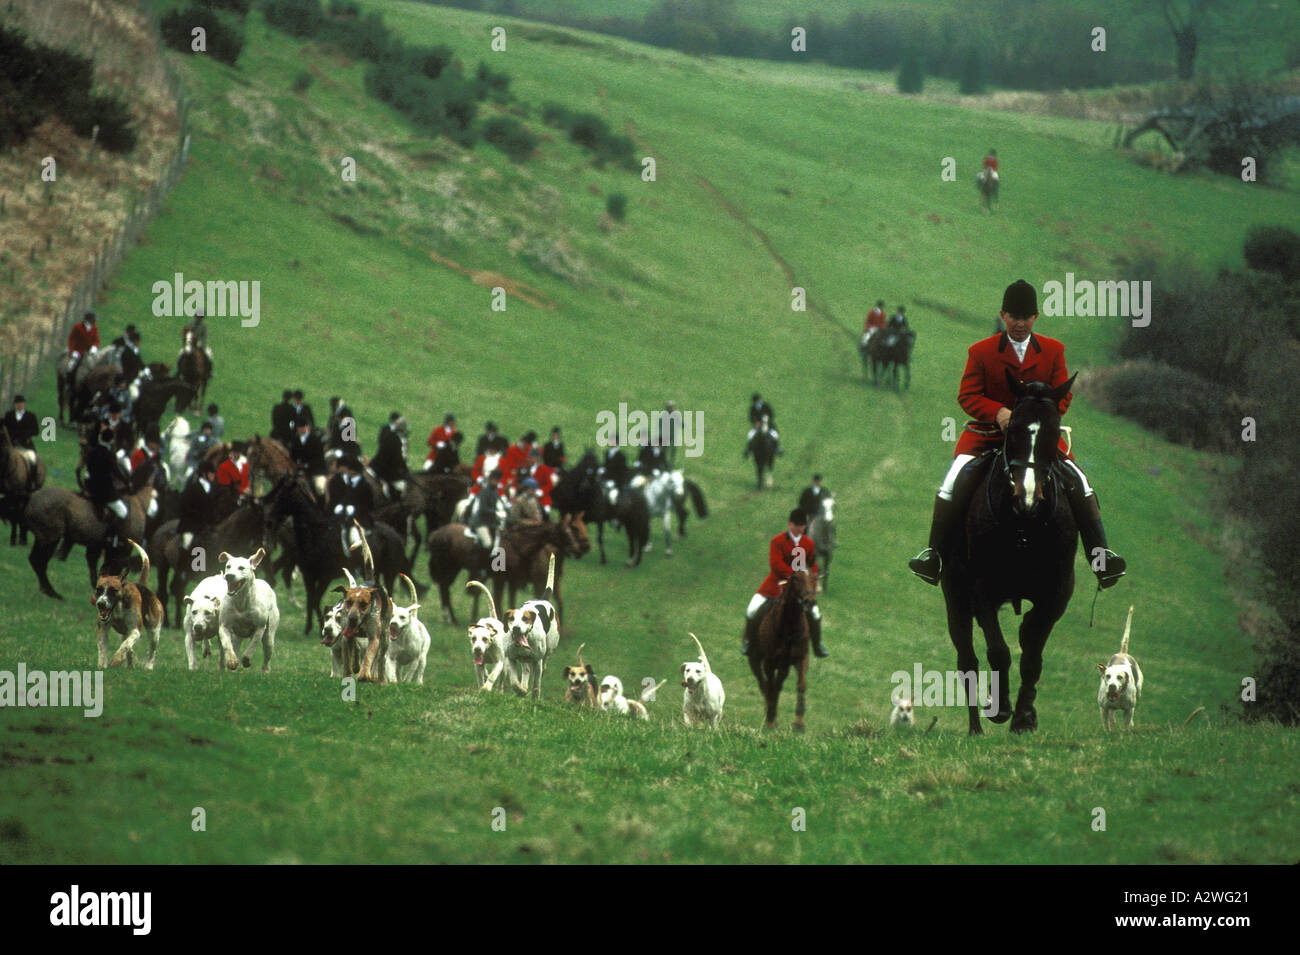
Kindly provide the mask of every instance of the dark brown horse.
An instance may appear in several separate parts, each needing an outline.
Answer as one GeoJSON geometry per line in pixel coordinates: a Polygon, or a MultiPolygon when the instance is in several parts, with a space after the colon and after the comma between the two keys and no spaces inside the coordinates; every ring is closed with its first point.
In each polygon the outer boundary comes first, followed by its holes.
{"type": "Polygon", "coordinates": [[[561,593],[561,580],[565,557],[580,558],[592,549],[581,513],[563,517],[560,521],[520,525],[503,532],[501,536],[504,572],[492,567],[495,604],[503,607],[514,606],[520,587],[531,585],[534,598],[541,597],[546,588],[550,557],[553,553],[556,559],[553,594],[558,619],[563,620],[563,603],[561,593]],[[502,598],[507,587],[509,591],[509,604],[502,603],[502,598]]]}
{"type": "Polygon", "coordinates": [[[765,730],[775,728],[779,696],[791,668],[797,671],[797,701],[793,731],[804,732],[805,697],[810,637],[806,613],[815,605],[815,589],[807,573],[799,570],[783,583],[781,594],[758,621],[757,635],[748,655],[749,662],[766,704],[765,730]]]}
{"type": "MultiPolygon", "coordinates": [[[[996,724],[1011,720],[1011,732],[1034,731],[1037,727],[1035,700],[1045,644],[1054,626],[1066,610],[1074,588],[1074,562],[1078,537],[1060,464],[1058,401],[1069,392],[1073,377],[1055,389],[1042,382],[1018,383],[1008,374],[1008,382],[1016,399],[1002,449],[973,481],[966,521],[957,521],[942,549],[941,583],[946,605],[949,634],[958,655],[958,669],[967,688],[978,685],[978,661],[973,644],[973,620],[978,622],[985,635],[989,664],[997,681],[997,710],[988,717],[996,724]],[[1008,601],[1019,614],[1022,599],[1033,603],[1019,628],[1021,685],[1013,713],[1009,701],[1010,650],[999,627],[998,609],[1008,601]]],[[[969,733],[980,734],[980,700],[968,690],[969,733]]]]}
{"type": "MultiPolygon", "coordinates": [[[[439,590],[444,619],[453,625],[457,624],[450,596],[450,587],[462,571],[468,571],[471,579],[482,580],[492,574],[495,600],[500,607],[504,589],[509,586],[512,604],[520,587],[530,583],[538,596],[545,588],[549,555],[554,552],[557,558],[554,594],[557,612],[562,612],[560,581],[564,556],[578,557],[590,550],[591,545],[580,515],[563,517],[559,522],[525,525],[502,534],[500,551],[495,555],[478,548],[463,524],[451,523],[438,528],[428,538],[430,576],[439,590]]],[[[473,614],[477,619],[479,590],[475,588],[473,614]]]]}
{"type": "Polygon", "coordinates": [[[7,430],[0,425],[0,516],[11,523],[10,547],[27,543],[27,528],[23,516],[30,495],[43,486],[46,478],[46,468],[39,456],[35,456],[35,464],[30,463],[20,449],[13,446],[7,430]]]}
{"type": "Polygon", "coordinates": [[[193,387],[195,393],[192,402],[192,407],[197,408],[206,395],[206,388],[212,376],[212,366],[207,354],[202,348],[195,347],[193,331],[185,331],[182,349],[178,356],[176,364],[178,377],[193,387]]]}
{"type": "MultiPolygon", "coordinates": [[[[29,558],[43,594],[58,599],[64,599],[53,588],[47,574],[47,568],[61,542],[60,560],[66,559],[72,547],[78,544],[85,546],[91,588],[97,580],[99,559],[105,549],[109,528],[90,500],[64,488],[46,486],[34,493],[26,506],[23,518],[35,537],[29,558]]],[[[130,553],[126,540],[144,540],[146,513],[155,493],[150,485],[125,498],[130,512],[119,535],[121,542],[120,551],[130,553]]]]}

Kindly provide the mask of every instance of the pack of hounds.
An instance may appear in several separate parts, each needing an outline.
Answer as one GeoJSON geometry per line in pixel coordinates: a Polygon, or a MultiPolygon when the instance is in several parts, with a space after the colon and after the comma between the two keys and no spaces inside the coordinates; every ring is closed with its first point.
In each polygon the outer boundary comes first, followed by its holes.
{"type": "MultiPolygon", "coordinates": [[[[422,683],[432,637],[417,615],[420,607],[413,582],[402,574],[411,602],[399,607],[382,585],[362,585],[345,569],[349,586],[334,588],[343,596],[326,615],[321,643],[331,650],[331,677],[356,676],[360,681],[422,683]]],[[[255,643],[262,643],[263,673],[269,672],[280,615],[272,586],[255,575],[266,554],[261,548],[249,558],[220,554],[221,573],[204,578],[185,599],[184,644],[189,670],[195,670],[217,642],[223,668],[251,667],[255,643]]],[[[481,691],[509,690],[539,700],[544,671],[559,642],[558,617],[552,599],[555,559],[551,557],[544,597],[530,600],[499,618],[491,592],[480,581],[470,580],[465,589],[479,588],[488,599],[489,615],[471,623],[467,632],[478,685],[481,691]]],[[[96,587],[98,666],[134,665],[136,643],[147,633],[149,643],[144,668],[153,670],[163,620],[159,597],[148,588],[149,558],[136,541],[129,542],[142,564],[136,583],[129,581],[129,567],[118,574],[101,574],[96,587]],[[122,643],[110,659],[108,631],[122,635],[122,643]]],[[[635,719],[648,720],[647,705],[666,681],[647,681],[638,698],[629,698],[619,677],[609,674],[597,683],[596,670],[582,659],[583,644],[578,647],[577,664],[564,667],[565,702],[635,719]]],[[[1112,729],[1117,712],[1125,728],[1131,728],[1143,685],[1142,669],[1128,650],[1134,608],[1130,606],[1119,651],[1101,665],[1097,700],[1104,729],[1112,729]]],[[[680,664],[684,724],[717,728],[727,696],[696,635],[689,633],[699,652],[698,659],[680,664]]],[[[892,730],[906,732],[917,729],[915,700],[896,697],[888,722],[892,730]]],[[[363,576],[373,578],[373,563],[363,543],[363,576]]]]}

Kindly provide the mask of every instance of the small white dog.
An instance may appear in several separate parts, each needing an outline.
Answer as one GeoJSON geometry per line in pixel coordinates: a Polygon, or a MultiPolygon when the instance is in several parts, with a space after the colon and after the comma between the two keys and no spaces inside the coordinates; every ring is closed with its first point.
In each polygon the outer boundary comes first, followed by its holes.
{"type": "Polygon", "coordinates": [[[497,617],[497,611],[490,591],[480,581],[472,580],[466,584],[466,590],[477,587],[487,596],[490,616],[482,618],[467,628],[479,689],[490,692],[495,688],[505,691],[505,683],[497,683],[505,667],[507,635],[504,625],[497,617]]]}
{"type": "Polygon", "coordinates": [[[699,662],[689,662],[681,664],[682,684],[684,688],[683,707],[683,720],[688,727],[703,722],[715,729],[721,717],[725,700],[725,692],[721,681],[712,671],[702,646],[694,634],[689,633],[699,650],[699,662]]]}
{"type": "MultiPolygon", "coordinates": [[[[261,548],[250,558],[234,557],[223,551],[218,558],[228,591],[222,601],[218,631],[223,664],[230,669],[238,669],[243,641],[248,640],[246,649],[250,651],[255,640],[261,639],[263,651],[263,672],[268,673],[280,616],[275,593],[271,585],[255,576],[256,569],[265,557],[265,548],[261,548]]],[[[242,653],[242,662],[245,667],[251,666],[250,654],[242,653]]]]}
{"type": "Polygon", "coordinates": [[[1131,623],[1134,608],[1130,606],[1119,652],[1111,657],[1107,664],[1098,664],[1101,678],[1098,694],[1098,703],[1104,728],[1108,730],[1112,728],[1115,710],[1123,713],[1123,726],[1130,729],[1133,724],[1133,714],[1142,689],[1143,677],[1138,663],[1128,652],[1131,623]]]}
{"type": "Polygon", "coordinates": [[[192,593],[184,597],[183,601],[186,606],[183,624],[185,637],[185,650],[189,670],[194,671],[198,669],[198,644],[202,643],[202,657],[207,658],[210,654],[211,640],[219,640],[220,607],[227,592],[226,580],[220,575],[212,575],[201,580],[192,593]]]}
{"type": "Polygon", "coordinates": [[[915,729],[913,700],[903,697],[896,702],[889,719],[889,724],[892,729],[899,731],[910,731],[915,729]]]}
{"type": "Polygon", "coordinates": [[[617,676],[607,675],[600,684],[598,700],[599,709],[642,720],[648,720],[648,712],[645,703],[652,701],[657,690],[663,686],[666,680],[654,686],[647,686],[643,691],[639,700],[625,698],[623,684],[617,676]]]}
{"type": "Polygon", "coordinates": [[[526,601],[520,608],[508,610],[504,622],[509,638],[505,654],[510,673],[511,683],[516,693],[522,696],[530,693],[534,699],[540,699],[540,685],[547,661],[558,645],[559,636],[556,610],[550,601],[553,594],[555,557],[552,553],[549,563],[547,584],[543,598],[526,601]]]}
{"type": "Polygon", "coordinates": [[[385,663],[387,670],[386,679],[392,682],[410,682],[422,684],[431,638],[426,626],[418,619],[418,610],[420,606],[414,585],[405,574],[400,574],[401,579],[406,583],[412,601],[408,607],[399,607],[394,603],[390,625],[388,653],[385,663]]]}

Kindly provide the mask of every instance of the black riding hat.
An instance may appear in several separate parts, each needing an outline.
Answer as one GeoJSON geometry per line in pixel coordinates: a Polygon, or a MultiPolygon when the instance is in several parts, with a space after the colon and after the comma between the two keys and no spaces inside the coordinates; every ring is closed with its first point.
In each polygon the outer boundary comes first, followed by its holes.
{"type": "Polygon", "coordinates": [[[1006,288],[1002,303],[1002,311],[1017,317],[1028,317],[1038,314],[1036,291],[1034,287],[1021,278],[1006,288]]]}
{"type": "Polygon", "coordinates": [[[807,522],[807,517],[803,509],[795,508],[790,513],[788,521],[797,526],[806,526],[807,522]]]}

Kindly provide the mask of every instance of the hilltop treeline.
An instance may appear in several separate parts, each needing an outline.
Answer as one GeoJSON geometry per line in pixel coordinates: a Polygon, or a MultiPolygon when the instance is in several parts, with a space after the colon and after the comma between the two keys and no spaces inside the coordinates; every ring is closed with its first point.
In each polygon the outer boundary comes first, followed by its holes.
{"type": "Polygon", "coordinates": [[[118,95],[94,91],[94,70],[91,58],[28,39],[23,33],[0,25],[0,150],[7,150],[26,141],[38,125],[51,116],[67,122],[78,136],[89,139],[98,125],[97,141],[104,149],[119,153],[130,152],[136,146],[137,134],[132,125],[129,104],[118,95]]]}
{"type": "MultiPolygon", "coordinates": [[[[818,61],[849,68],[893,71],[909,57],[918,58],[926,74],[957,80],[967,92],[979,92],[985,82],[1008,89],[1048,90],[1089,88],[1170,78],[1172,67],[1155,56],[1123,57],[1113,52],[1093,53],[1089,46],[1092,28],[1105,25],[1094,12],[1040,0],[1003,0],[995,5],[971,2],[942,11],[924,12],[912,7],[851,13],[838,22],[814,13],[787,16],[779,31],[759,30],[743,22],[735,0],[662,0],[641,20],[625,17],[588,17],[556,13],[525,13],[532,19],[618,36],[695,55],[713,54],[764,59],[818,61]],[[806,30],[806,53],[792,50],[792,30],[797,26],[806,30]],[[971,87],[970,77],[979,76],[980,82],[971,87]]],[[[522,16],[517,0],[422,0],[427,3],[522,16]]]]}
{"type": "Polygon", "coordinates": [[[1261,569],[1270,601],[1283,622],[1283,631],[1263,646],[1263,667],[1258,677],[1258,701],[1246,710],[1247,714],[1300,724],[1300,593],[1295,584],[1300,578],[1300,434],[1294,418],[1300,406],[1300,234],[1278,226],[1252,229],[1243,246],[1247,270],[1201,275],[1182,264],[1131,263],[1131,273],[1153,275],[1151,323],[1145,328],[1130,327],[1121,354],[1136,360],[1107,379],[1103,398],[1114,410],[1179,442],[1228,451],[1244,458],[1226,498],[1258,538],[1261,569]]]}

